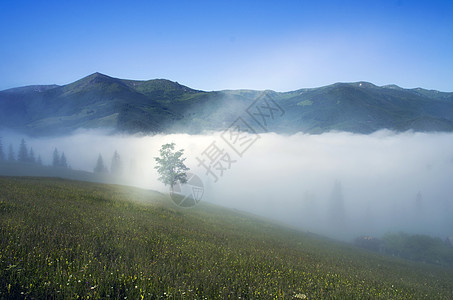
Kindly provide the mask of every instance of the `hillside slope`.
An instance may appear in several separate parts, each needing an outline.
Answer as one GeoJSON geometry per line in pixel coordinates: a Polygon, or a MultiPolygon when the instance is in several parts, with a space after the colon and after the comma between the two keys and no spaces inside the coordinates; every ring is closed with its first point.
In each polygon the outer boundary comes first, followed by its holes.
{"type": "Polygon", "coordinates": [[[163,194],[128,187],[53,179],[0,177],[0,298],[34,298],[39,299],[88,298],[142,299],[172,298],[199,299],[203,298],[314,299],[346,298],[351,299],[448,299],[453,297],[452,271],[422,264],[411,263],[364,252],[350,246],[328,240],[306,233],[290,230],[244,214],[202,203],[193,209],[176,209],[163,194]]]}
{"type": "MultiPolygon", "coordinates": [[[[263,92],[249,90],[221,91],[207,92],[195,90],[172,81],[161,79],[142,81],[127,80],[114,78],[99,73],[95,73],[73,83],[62,86],[34,86],[11,89],[0,92],[0,127],[13,129],[36,135],[67,134],[78,128],[101,128],[132,133],[180,132],[199,133],[205,130],[224,130],[239,117],[247,117],[246,110],[263,92]]],[[[270,130],[280,133],[294,133],[300,131],[315,133],[336,130],[364,133],[369,133],[384,128],[399,131],[413,130],[418,131],[453,131],[453,93],[445,93],[421,89],[403,89],[394,85],[379,87],[367,82],[339,83],[320,88],[306,89],[283,93],[267,91],[263,93],[278,106],[279,118],[272,119],[272,126],[263,129],[258,125],[256,131],[270,130]]],[[[259,118],[274,113],[265,104],[260,102],[259,118]]],[[[257,125],[249,118],[252,126],[257,125]]]]}

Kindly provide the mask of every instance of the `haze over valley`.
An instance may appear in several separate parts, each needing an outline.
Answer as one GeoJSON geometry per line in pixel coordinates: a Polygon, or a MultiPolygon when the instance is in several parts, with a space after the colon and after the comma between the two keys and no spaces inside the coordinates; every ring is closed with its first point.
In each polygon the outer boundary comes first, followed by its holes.
{"type": "Polygon", "coordinates": [[[100,154],[108,169],[115,150],[121,156],[122,174],[116,182],[168,193],[168,188],[158,181],[154,160],[161,145],[174,142],[179,149],[184,149],[189,168],[202,179],[204,187],[203,201],[246,211],[275,220],[300,229],[346,240],[362,235],[380,236],[388,232],[404,232],[429,235],[444,238],[451,235],[453,206],[450,180],[453,173],[453,99],[453,94],[420,89],[406,90],[393,86],[379,87],[366,83],[335,84],[326,87],[281,93],[245,90],[212,92],[197,91],[167,80],[125,81],[97,73],[65,86],[25,87],[0,92],[0,101],[3,129],[1,133],[5,157],[8,145],[18,145],[23,138],[45,165],[51,165],[54,148],[64,153],[72,169],[92,172],[100,154]],[[199,161],[213,142],[230,160],[224,162],[223,170],[208,171],[199,161]],[[233,133],[249,143],[238,152],[238,144],[232,143],[233,133]]]}

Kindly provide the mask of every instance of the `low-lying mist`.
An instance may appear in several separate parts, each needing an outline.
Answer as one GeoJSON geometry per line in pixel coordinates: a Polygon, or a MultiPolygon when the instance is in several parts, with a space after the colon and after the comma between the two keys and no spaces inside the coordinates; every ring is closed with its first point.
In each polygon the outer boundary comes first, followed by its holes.
{"type": "Polygon", "coordinates": [[[41,155],[43,164],[51,165],[54,148],[64,152],[69,165],[74,169],[92,172],[100,153],[109,168],[115,150],[119,153],[123,167],[124,183],[144,188],[167,192],[168,188],[158,181],[154,160],[162,144],[174,142],[177,149],[185,149],[186,165],[203,180],[205,190],[202,200],[268,217],[300,229],[348,240],[363,234],[378,236],[385,233],[402,231],[410,233],[427,234],[443,238],[453,234],[453,133],[396,133],[384,130],[370,135],[335,132],[313,135],[301,133],[287,136],[272,133],[260,134],[258,139],[239,155],[220,136],[220,132],[198,135],[179,134],[146,136],[122,135],[108,135],[98,131],[81,131],[67,137],[31,138],[5,132],[1,133],[5,153],[11,143],[17,152],[21,139],[25,138],[28,146],[33,148],[35,155],[41,155]],[[214,149],[219,151],[220,164],[212,165],[210,172],[198,161],[214,156],[214,149]]]}

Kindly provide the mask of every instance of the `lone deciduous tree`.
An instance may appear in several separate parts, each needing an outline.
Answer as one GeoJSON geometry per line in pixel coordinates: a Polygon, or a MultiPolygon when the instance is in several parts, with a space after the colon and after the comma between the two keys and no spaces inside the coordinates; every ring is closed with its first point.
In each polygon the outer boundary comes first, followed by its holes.
{"type": "Polygon", "coordinates": [[[160,152],[160,157],[155,157],[157,164],[154,168],[156,169],[159,175],[159,180],[166,185],[169,185],[172,191],[174,187],[178,182],[182,184],[187,183],[187,176],[186,171],[190,170],[184,163],[186,158],[182,158],[184,149],[174,152],[175,144],[173,143],[162,145],[160,152]]]}

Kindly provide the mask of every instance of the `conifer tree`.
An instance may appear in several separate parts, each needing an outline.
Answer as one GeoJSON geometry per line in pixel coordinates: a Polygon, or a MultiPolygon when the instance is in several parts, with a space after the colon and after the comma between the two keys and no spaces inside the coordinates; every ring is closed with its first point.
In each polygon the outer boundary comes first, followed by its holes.
{"type": "Polygon", "coordinates": [[[121,159],[116,149],[112,158],[111,167],[111,173],[118,176],[121,175],[122,171],[122,164],[121,159]]]}
{"type": "Polygon", "coordinates": [[[12,162],[15,161],[15,155],[14,150],[12,144],[9,145],[8,156],[8,161],[12,162]]]}
{"type": "Polygon", "coordinates": [[[102,156],[100,153],[97,160],[97,163],[94,169],[94,172],[97,173],[104,173],[108,172],[108,171],[105,166],[103,161],[102,156]]]}
{"type": "Polygon", "coordinates": [[[59,166],[63,168],[68,168],[67,160],[65,155],[64,152],[63,152],[60,158],[59,162],[59,166]]]}
{"type": "Polygon", "coordinates": [[[24,139],[22,139],[21,142],[19,149],[18,156],[18,161],[23,162],[28,162],[28,151],[26,143],[24,139]]]}
{"type": "Polygon", "coordinates": [[[0,161],[6,160],[5,159],[5,155],[3,149],[2,139],[0,136],[0,161]]]}
{"type": "Polygon", "coordinates": [[[32,147],[30,147],[30,149],[28,157],[28,161],[31,163],[35,163],[36,161],[34,152],[32,147]]]}
{"type": "Polygon", "coordinates": [[[57,148],[55,148],[53,154],[53,160],[52,165],[53,167],[57,167],[60,166],[60,158],[59,153],[57,148]]]}

